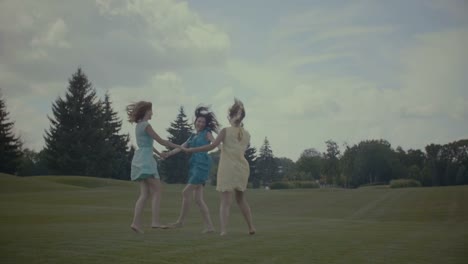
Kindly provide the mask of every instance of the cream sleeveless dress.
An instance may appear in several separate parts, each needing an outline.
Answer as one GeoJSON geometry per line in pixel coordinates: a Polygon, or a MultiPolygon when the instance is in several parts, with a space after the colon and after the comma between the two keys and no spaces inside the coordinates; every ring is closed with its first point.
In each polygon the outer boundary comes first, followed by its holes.
{"type": "Polygon", "coordinates": [[[237,191],[245,191],[247,187],[248,179],[250,171],[248,161],[245,159],[244,154],[250,141],[250,134],[244,128],[238,127],[229,127],[225,128],[226,134],[221,147],[221,152],[217,176],[217,185],[216,190],[220,192],[239,190],[237,191]],[[242,138],[239,140],[239,135],[242,138]]]}

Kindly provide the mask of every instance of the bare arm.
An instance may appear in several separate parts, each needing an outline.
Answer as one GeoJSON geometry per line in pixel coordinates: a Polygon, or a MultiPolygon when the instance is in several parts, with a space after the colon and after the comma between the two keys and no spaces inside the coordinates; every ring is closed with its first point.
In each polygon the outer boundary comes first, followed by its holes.
{"type": "Polygon", "coordinates": [[[216,139],[209,145],[207,145],[200,147],[186,149],[187,152],[206,152],[211,150],[218,146],[224,139],[225,137],[226,132],[224,128],[223,128],[216,139]]]}
{"type": "MultiPolygon", "coordinates": [[[[211,132],[208,132],[206,135],[207,140],[211,142],[212,144],[215,140],[211,132]]],[[[218,149],[221,150],[219,145],[218,144],[218,149]]]]}
{"type": "Polygon", "coordinates": [[[152,128],[151,125],[148,124],[148,126],[146,126],[145,130],[148,134],[150,136],[157,142],[162,145],[172,148],[180,148],[180,146],[171,142],[167,140],[162,139],[152,128]]]}
{"type": "MultiPolygon", "coordinates": [[[[180,152],[181,150],[180,148],[176,148],[166,153],[166,157],[169,157],[176,154],[180,152]]],[[[184,142],[181,146],[181,147],[186,148],[188,147],[188,141],[184,142]]]]}

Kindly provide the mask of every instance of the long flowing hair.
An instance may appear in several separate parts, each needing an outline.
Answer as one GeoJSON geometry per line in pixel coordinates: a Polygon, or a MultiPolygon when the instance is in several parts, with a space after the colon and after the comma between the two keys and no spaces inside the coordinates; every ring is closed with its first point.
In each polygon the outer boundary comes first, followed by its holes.
{"type": "Polygon", "coordinates": [[[236,125],[242,125],[242,122],[246,115],[246,112],[243,104],[239,99],[235,98],[234,100],[234,104],[230,107],[228,111],[229,117],[230,122],[235,124],[236,125]]]}
{"type": "Polygon", "coordinates": [[[234,104],[230,107],[228,111],[229,117],[229,121],[233,124],[240,127],[240,129],[238,135],[238,140],[241,141],[244,133],[243,123],[242,122],[246,115],[246,112],[243,104],[239,99],[235,98],[234,99],[234,104]]]}
{"type": "Polygon", "coordinates": [[[135,123],[141,121],[145,115],[147,111],[152,109],[152,102],[140,101],[135,103],[130,104],[126,107],[126,111],[128,116],[128,121],[131,123],[135,123]]]}
{"type": "Polygon", "coordinates": [[[210,109],[210,107],[202,105],[199,105],[195,110],[195,123],[199,117],[204,117],[206,121],[206,127],[210,129],[212,131],[216,133],[218,133],[219,127],[220,126],[215,114],[210,109]]]}

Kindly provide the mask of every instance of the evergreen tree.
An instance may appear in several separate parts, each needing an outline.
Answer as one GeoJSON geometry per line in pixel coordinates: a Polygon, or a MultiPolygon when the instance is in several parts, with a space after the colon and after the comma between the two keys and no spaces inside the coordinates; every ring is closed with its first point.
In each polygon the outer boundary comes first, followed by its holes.
{"type": "Polygon", "coordinates": [[[108,178],[125,179],[129,179],[130,177],[131,161],[128,160],[129,150],[129,135],[119,135],[122,125],[122,121],[118,118],[117,113],[113,110],[111,101],[110,100],[110,96],[108,92],[106,92],[104,100],[102,103],[104,142],[106,146],[103,149],[104,153],[101,154],[101,175],[108,178]]]}
{"type": "MultiPolygon", "coordinates": [[[[179,153],[166,160],[162,162],[163,171],[163,175],[166,182],[171,183],[186,183],[188,176],[188,167],[189,155],[183,152],[179,152],[179,153]]],[[[168,140],[176,144],[183,144],[192,134],[192,128],[188,121],[183,107],[179,107],[179,113],[177,116],[175,121],[171,123],[169,128],[167,130],[169,133],[168,140]]]]}
{"type": "Polygon", "coordinates": [[[0,172],[8,173],[13,174],[17,172],[21,157],[22,153],[21,151],[22,145],[19,137],[15,136],[13,130],[14,122],[9,121],[9,112],[7,112],[6,105],[1,94],[0,95],[0,172]]]}
{"type": "Polygon", "coordinates": [[[249,182],[251,182],[253,188],[259,188],[260,186],[260,180],[257,175],[255,171],[256,169],[256,158],[257,160],[256,152],[256,148],[251,146],[249,143],[244,155],[249,164],[250,170],[249,178],[249,182]]]}
{"type": "Polygon", "coordinates": [[[276,175],[278,175],[278,170],[270,144],[267,138],[265,136],[264,142],[259,152],[260,152],[256,163],[258,176],[263,185],[268,185],[276,179],[276,175]]]}
{"type": "Polygon", "coordinates": [[[322,170],[325,176],[326,182],[328,184],[341,184],[340,179],[340,167],[339,163],[340,153],[339,147],[337,143],[331,140],[325,142],[327,147],[327,151],[323,155],[323,165],[322,170]]]}
{"type": "Polygon", "coordinates": [[[101,163],[105,137],[103,131],[103,125],[102,104],[96,97],[96,92],[81,69],[79,68],[69,81],[68,89],[64,99],[58,97],[52,107],[53,118],[48,117],[51,123],[50,129],[46,131],[45,140],[46,145],[45,152],[48,165],[51,173],[55,174],[74,175],[103,176],[100,170],[102,163],[101,163]]]}

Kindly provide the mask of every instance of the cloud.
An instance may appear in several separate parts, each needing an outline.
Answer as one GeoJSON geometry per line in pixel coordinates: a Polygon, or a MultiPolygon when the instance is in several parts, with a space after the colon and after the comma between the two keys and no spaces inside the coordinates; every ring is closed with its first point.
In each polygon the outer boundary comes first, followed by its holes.
{"type": "MultiPolygon", "coordinates": [[[[54,100],[59,96],[63,96],[68,85],[67,79],[81,66],[89,79],[97,89],[100,95],[109,90],[121,117],[125,117],[124,106],[133,100],[154,100],[156,106],[163,116],[168,117],[161,120],[161,131],[176,116],[179,105],[193,106],[198,99],[187,92],[181,72],[196,68],[216,68],[223,67],[230,48],[230,37],[215,25],[205,21],[184,2],[169,0],[145,1],[79,1],[73,2],[41,1],[23,1],[5,0],[0,2],[0,83],[2,91],[9,105],[18,130],[25,138],[29,145],[37,149],[43,144],[43,131],[49,127],[47,115],[54,100]]],[[[127,126],[125,131],[132,131],[127,126]]]]}
{"type": "MultiPolygon", "coordinates": [[[[173,71],[195,67],[218,67],[223,64],[230,48],[230,37],[214,25],[205,22],[183,2],[169,0],[147,1],[97,1],[96,3],[85,1],[70,3],[39,4],[35,1],[17,1],[7,0],[0,3],[0,14],[2,25],[0,29],[0,59],[17,78],[40,82],[54,80],[61,80],[80,66],[95,74],[95,82],[108,87],[115,85],[139,85],[147,81],[157,72],[173,71]]],[[[27,87],[11,87],[15,89],[31,90],[27,87]]]]}
{"type": "Polygon", "coordinates": [[[31,43],[32,46],[42,47],[61,48],[70,48],[70,43],[65,40],[68,30],[67,26],[62,18],[58,18],[56,21],[49,25],[49,27],[45,33],[38,37],[34,37],[31,43]]]}
{"type": "Polygon", "coordinates": [[[468,45],[468,31],[462,30],[449,30],[451,31],[438,32],[423,34],[415,36],[414,46],[403,51],[401,56],[404,69],[401,77],[403,87],[398,96],[400,97],[402,115],[406,117],[440,117],[467,121],[467,107],[466,100],[468,97],[468,90],[466,89],[468,66],[468,54],[465,49],[468,45]]]}
{"type": "MultiPolygon", "coordinates": [[[[200,3],[169,0],[119,0],[49,2],[4,0],[0,2],[0,83],[18,129],[34,147],[41,147],[43,131],[49,124],[46,117],[54,100],[65,93],[68,78],[80,65],[101,95],[108,89],[120,117],[125,118],[124,106],[133,101],[146,100],[153,102],[155,114],[151,124],[163,137],[167,136],[165,130],[175,118],[181,105],[191,121],[194,107],[200,103],[211,104],[221,123],[227,126],[226,113],[236,96],[244,102],[247,112],[245,125],[252,135],[252,145],[260,147],[265,136],[269,138],[275,155],[297,158],[304,149],[313,147],[323,152],[327,139],[353,144],[365,139],[378,138],[388,139],[394,146],[422,148],[429,143],[445,143],[466,136],[468,108],[467,71],[467,18],[447,15],[457,11],[451,2],[442,7],[429,3],[386,3],[366,0],[345,4],[314,4],[293,8],[283,5],[271,5],[271,13],[239,13],[224,17],[222,12],[209,15],[200,3]],[[236,28],[240,19],[259,22],[236,28]],[[444,13],[436,23],[429,18],[444,13]],[[227,32],[218,25],[230,25],[227,32]],[[207,21],[207,17],[219,19],[207,21]]],[[[124,132],[133,133],[133,126],[124,121],[124,132]]],[[[214,6],[209,12],[218,12],[214,6]]]]}

